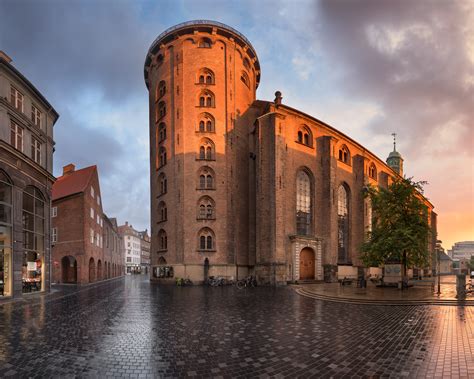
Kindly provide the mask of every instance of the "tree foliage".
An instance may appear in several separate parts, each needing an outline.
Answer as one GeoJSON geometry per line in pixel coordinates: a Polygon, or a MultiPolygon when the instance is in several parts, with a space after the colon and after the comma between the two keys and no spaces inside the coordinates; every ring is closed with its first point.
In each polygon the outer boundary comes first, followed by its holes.
{"type": "Polygon", "coordinates": [[[410,178],[396,178],[387,189],[369,186],[364,195],[369,197],[371,202],[373,218],[372,223],[372,230],[368,235],[366,240],[361,247],[361,258],[365,265],[374,267],[387,263],[401,263],[405,267],[426,267],[429,261],[428,241],[431,232],[428,220],[428,210],[422,199],[423,186],[427,182],[415,182],[410,178]]]}

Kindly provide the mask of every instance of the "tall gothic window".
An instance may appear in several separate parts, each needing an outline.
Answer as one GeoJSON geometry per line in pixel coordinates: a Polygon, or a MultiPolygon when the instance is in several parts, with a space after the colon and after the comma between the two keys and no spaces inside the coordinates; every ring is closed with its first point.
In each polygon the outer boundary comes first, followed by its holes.
{"type": "Polygon", "coordinates": [[[365,203],[366,211],[366,230],[368,233],[372,232],[372,219],[373,221],[372,208],[371,199],[369,198],[367,198],[365,203]]]}
{"type": "Polygon", "coordinates": [[[311,235],[311,224],[312,220],[311,213],[311,183],[309,175],[304,171],[302,170],[297,173],[296,188],[296,227],[298,235],[311,235]]]}
{"type": "Polygon", "coordinates": [[[340,185],[338,191],[338,206],[337,210],[338,214],[338,263],[349,263],[348,249],[349,237],[349,201],[348,192],[345,185],[340,185]]]}

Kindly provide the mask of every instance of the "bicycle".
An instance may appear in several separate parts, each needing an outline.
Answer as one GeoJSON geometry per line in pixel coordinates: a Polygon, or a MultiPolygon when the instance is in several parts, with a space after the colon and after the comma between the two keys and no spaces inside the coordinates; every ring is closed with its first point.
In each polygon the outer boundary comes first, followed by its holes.
{"type": "Polygon", "coordinates": [[[217,277],[211,276],[206,280],[206,284],[213,287],[222,286],[224,286],[226,283],[224,278],[222,277],[217,277]]]}
{"type": "Polygon", "coordinates": [[[248,277],[237,281],[236,283],[236,287],[239,289],[241,289],[249,287],[255,287],[257,286],[257,282],[255,278],[252,276],[248,276],[248,277]]]}
{"type": "Polygon", "coordinates": [[[180,277],[176,278],[176,285],[179,286],[188,286],[193,284],[191,280],[187,278],[178,278],[180,277]]]}

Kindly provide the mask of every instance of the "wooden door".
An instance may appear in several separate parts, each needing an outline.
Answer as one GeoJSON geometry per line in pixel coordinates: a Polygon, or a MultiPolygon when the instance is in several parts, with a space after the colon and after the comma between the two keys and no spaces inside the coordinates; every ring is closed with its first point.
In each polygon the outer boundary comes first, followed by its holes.
{"type": "Polygon", "coordinates": [[[309,248],[304,248],[300,253],[300,280],[314,279],[315,267],[315,255],[313,250],[309,248]]]}

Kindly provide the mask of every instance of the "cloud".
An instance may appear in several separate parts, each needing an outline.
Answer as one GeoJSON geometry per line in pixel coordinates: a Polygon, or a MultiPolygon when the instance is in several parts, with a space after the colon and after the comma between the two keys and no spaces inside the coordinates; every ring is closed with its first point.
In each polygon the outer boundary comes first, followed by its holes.
{"type": "MultiPolygon", "coordinates": [[[[334,1],[320,0],[314,8],[320,23],[313,30],[328,58],[338,66],[340,77],[334,84],[340,85],[345,97],[376,103],[382,116],[367,123],[367,130],[376,138],[381,135],[389,136],[392,131],[398,132],[401,152],[405,159],[406,174],[435,183],[437,187],[428,187],[427,192],[440,215],[440,232],[448,231],[447,219],[443,219],[443,213],[453,210],[453,203],[445,201],[447,193],[452,200],[473,211],[474,191],[472,182],[474,161],[473,153],[474,137],[474,3],[458,1],[444,2],[431,1],[415,2],[382,2],[373,0],[355,1],[334,1]]],[[[472,238],[472,224],[464,229],[467,238],[472,238]]]]}

